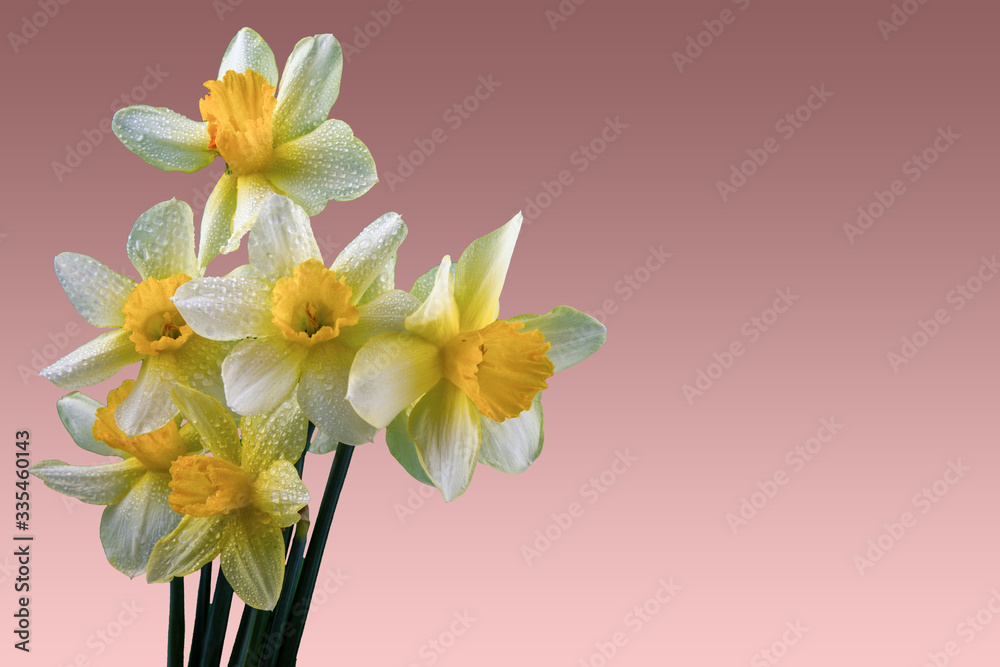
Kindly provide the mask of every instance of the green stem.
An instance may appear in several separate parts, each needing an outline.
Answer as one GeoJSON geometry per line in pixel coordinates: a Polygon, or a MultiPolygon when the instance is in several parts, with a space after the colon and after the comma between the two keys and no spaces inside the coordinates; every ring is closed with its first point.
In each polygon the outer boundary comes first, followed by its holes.
{"type": "Polygon", "coordinates": [[[167,667],[182,667],[184,663],[185,610],[184,603],[184,584],[183,577],[176,577],[170,580],[170,593],[167,654],[167,667]]]}
{"type": "Polygon", "coordinates": [[[250,642],[253,635],[254,629],[262,613],[267,613],[245,604],[241,620],[230,657],[229,667],[242,667],[247,664],[247,655],[250,648],[250,642]]]}
{"type": "Polygon", "coordinates": [[[273,612],[267,611],[260,611],[252,630],[248,645],[247,662],[240,667],[258,667],[263,664],[263,656],[265,652],[264,645],[270,625],[273,612]]]}
{"type": "Polygon", "coordinates": [[[203,662],[204,667],[219,667],[221,663],[222,651],[228,624],[233,594],[233,590],[220,567],[217,580],[215,593],[210,612],[205,643],[203,662]]]}
{"type": "Polygon", "coordinates": [[[301,517],[295,528],[295,532],[286,566],[281,594],[273,613],[270,627],[267,635],[266,646],[259,646],[260,655],[263,659],[261,663],[262,667],[275,667],[284,637],[284,632],[288,624],[288,618],[294,596],[298,585],[303,564],[303,557],[310,523],[308,505],[301,511],[301,517]]]}
{"type": "Polygon", "coordinates": [[[287,628],[288,632],[276,662],[278,667],[292,667],[295,663],[317,578],[335,510],[340,496],[353,453],[354,446],[339,443],[336,449],[334,460],[316,519],[314,534],[310,541],[307,554],[303,564],[299,583],[296,589],[287,628]]]}
{"type": "Polygon", "coordinates": [[[196,613],[191,642],[191,649],[188,663],[188,667],[201,667],[203,654],[205,630],[210,606],[210,601],[212,577],[212,563],[210,562],[201,568],[198,592],[196,613]]]}

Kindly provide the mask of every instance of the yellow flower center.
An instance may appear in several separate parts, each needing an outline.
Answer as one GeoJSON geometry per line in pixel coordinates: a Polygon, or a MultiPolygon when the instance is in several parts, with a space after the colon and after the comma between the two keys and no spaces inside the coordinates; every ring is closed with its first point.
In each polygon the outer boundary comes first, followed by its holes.
{"type": "Polygon", "coordinates": [[[144,355],[156,355],[161,351],[177,350],[194,332],[185,322],[170,299],[178,287],[192,279],[184,274],[177,274],[165,279],[148,279],[140,283],[130,294],[122,310],[126,317],[124,328],[131,332],[130,339],[134,344],[137,352],[144,355]]]}
{"type": "Polygon", "coordinates": [[[554,374],[554,365],[546,355],[552,344],[546,342],[540,330],[521,332],[524,322],[497,321],[480,330],[460,333],[442,348],[443,375],[465,392],[474,403],[481,414],[497,422],[513,417],[530,408],[536,394],[547,387],[546,379],[554,374]]]}
{"type": "Polygon", "coordinates": [[[338,279],[335,272],[327,269],[317,260],[309,259],[294,268],[292,276],[281,278],[276,282],[273,293],[272,321],[282,332],[287,339],[309,346],[336,338],[343,327],[353,326],[359,322],[359,310],[350,303],[352,291],[343,278],[338,279]]]}
{"type": "Polygon", "coordinates": [[[107,444],[111,447],[127,453],[139,460],[147,470],[158,472],[167,472],[172,462],[187,451],[187,447],[180,435],[176,421],[172,420],[158,430],[129,438],[117,426],[114,415],[115,409],[128,395],[136,382],[127,379],[120,387],[111,391],[108,396],[108,405],[97,410],[92,432],[94,438],[107,444]]]}
{"type": "Polygon", "coordinates": [[[207,81],[204,85],[211,92],[199,102],[202,119],[208,122],[209,148],[217,149],[226,162],[228,171],[236,175],[245,175],[257,172],[270,160],[273,151],[272,128],[272,116],[276,104],[275,87],[269,84],[262,75],[249,68],[242,74],[228,70],[221,81],[207,81]]]}
{"type": "Polygon", "coordinates": [[[167,503],[175,512],[196,517],[207,517],[230,513],[248,506],[252,501],[252,481],[247,473],[237,465],[218,458],[206,456],[184,456],[175,460],[170,467],[171,480],[169,486],[172,490],[167,503]]]}

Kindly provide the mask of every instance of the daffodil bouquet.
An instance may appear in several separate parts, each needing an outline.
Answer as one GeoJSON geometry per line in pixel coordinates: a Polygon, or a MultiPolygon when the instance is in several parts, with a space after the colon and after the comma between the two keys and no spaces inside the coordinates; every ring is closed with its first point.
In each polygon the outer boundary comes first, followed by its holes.
{"type": "Polygon", "coordinates": [[[365,227],[329,265],[316,242],[310,220],[332,202],[358,198],[377,182],[374,160],[346,123],[327,118],[340,90],[341,46],[330,34],[305,38],[295,46],[279,79],[274,53],[257,33],[245,27],[233,38],[200,106],[201,122],[160,107],[132,106],[116,112],[113,132],[129,150],[160,170],[197,171],[221,156],[227,166],[203,210],[196,252],[194,216],[186,202],[160,202],[138,216],[125,245],[140,282],[118,274],[95,258],[67,252],[55,257],[55,272],[75,310],[91,325],[109,330],[40,372],[69,393],[57,402],[58,414],[75,444],[105,461],[80,467],[53,460],[38,462],[31,471],[54,490],[104,508],[99,534],[109,563],[123,574],[171,586],[167,665],[184,664],[184,576],[199,572],[197,612],[192,627],[189,666],[219,666],[234,591],[246,605],[229,665],[294,665],[333,515],[355,447],[372,441],[383,427],[390,454],[413,476],[451,501],[465,492],[480,461],[507,474],[525,471],[540,454],[543,440],[541,396],[551,375],[586,358],[604,344],[604,326],[569,306],[499,321],[499,297],[522,221],[521,214],[468,246],[455,263],[448,256],[405,291],[395,289],[395,256],[408,231],[400,215],[389,212],[365,227]],[[306,453],[335,455],[318,510],[310,521],[312,495],[301,480],[306,453]],[[139,362],[138,375],[109,392],[106,405],[78,391],[139,362]],[[245,235],[248,263],[224,276],[205,275],[213,258],[238,249],[245,235]]]}

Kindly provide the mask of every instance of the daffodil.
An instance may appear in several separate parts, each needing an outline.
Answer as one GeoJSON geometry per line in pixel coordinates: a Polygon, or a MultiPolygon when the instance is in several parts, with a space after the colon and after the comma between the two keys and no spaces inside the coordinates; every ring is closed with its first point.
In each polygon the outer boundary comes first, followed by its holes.
{"type": "Polygon", "coordinates": [[[168,505],[183,516],[174,530],[160,540],[153,549],[147,568],[147,582],[158,583],[194,572],[221,554],[221,568],[234,590],[246,604],[259,609],[272,609],[279,597],[283,581],[285,550],[281,529],[299,521],[299,512],[311,499],[293,464],[303,452],[308,422],[294,400],[286,401],[268,413],[242,419],[239,432],[223,406],[213,397],[180,385],[171,392],[183,415],[198,432],[211,455],[182,456],[171,463],[168,505]]]}
{"type": "Polygon", "coordinates": [[[540,453],[543,438],[540,394],[553,374],[583,360],[603,345],[606,329],[592,317],[563,305],[543,315],[527,315],[498,321],[499,298],[522,221],[520,213],[503,227],[473,242],[461,256],[453,275],[450,258],[446,255],[431,280],[419,280],[414,291],[425,298],[421,306],[405,320],[406,333],[384,333],[370,339],[357,354],[349,376],[347,398],[360,416],[376,427],[390,426],[386,437],[396,458],[417,478],[434,484],[448,502],[462,494],[469,485],[478,460],[508,474],[524,471],[540,453]]]}
{"type": "Polygon", "coordinates": [[[227,167],[210,196],[202,217],[199,256],[203,267],[220,252],[235,251],[267,196],[277,192],[291,197],[311,215],[319,214],[330,200],[351,200],[367,192],[377,181],[374,162],[367,148],[344,122],[327,118],[339,94],[343,61],[340,43],[329,33],[299,40],[287,61],[278,91],[278,71],[273,51],[257,33],[245,27],[234,36],[223,57],[217,79],[204,83],[210,93],[200,101],[201,123],[170,110],[143,105],[118,110],[111,127],[124,146],[150,164],[163,170],[198,171],[221,155],[227,167]]]}
{"type": "Polygon", "coordinates": [[[129,380],[110,392],[107,407],[76,391],[56,402],[60,418],[73,440],[83,449],[98,455],[119,457],[122,461],[100,465],[76,466],[55,460],[40,461],[30,471],[52,489],[87,503],[107,506],[102,515],[100,535],[109,564],[130,577],[144,573],[155,543],[175,528],[181,519],[167,504],[170,465],[178,458],[201,451],[200,437],[189,424],[179,425],[179,419],[172,420],[156,431],[132,437],[127,437],[115,423],[114,410],[133,389],[134,381],[129,380]]]}
{"type": "Polygon", "coordinates": [[[193,212],[185,202],[171,200],[154,206],[139,217],[128,238],[126,253],[143,280],[139,283],[119,274],[89,256],[64,252],[54,259],[56,274],[70,301],[83,318],[96,327],[113,328],[42,370],[40,374],[64,389],[76,389],[101,382],[128,365],[142,361],[136,385],[115,408],[116,425],[128,436],[153,431],[167,424],[178,412],[169,395],[171,387],[178,382],[188,384],[214,395],[223,396],[221,364],[232,344],[208,340],[194,333],[177,311],[170,299],[179,286],[202,274],[194,250],[193,212]]]}
{"type": "Polygon", "coordinates": [[[372,336],[387,331],[403,331],[403,321],[420,303],[406,292],[392,289],[395,253],[406,234],[406,226],[398,215],[390,212],[372,223],[344,249],[329,268],[325,266],[305,211],[284,196],[274,195],[263,206],[248,239],[249,266],[255,276],[208,277],[182,285],[174,296],[174,303],[194,332],[214,340],[240,340],[221,366],[228,406],[241,415],[253,415],[273,408],[294,392],[307,417],[328,437],[356,446],[372,440],[377,430],[360,418],[345,399],[349,370],[357,350],[372,336]]]}

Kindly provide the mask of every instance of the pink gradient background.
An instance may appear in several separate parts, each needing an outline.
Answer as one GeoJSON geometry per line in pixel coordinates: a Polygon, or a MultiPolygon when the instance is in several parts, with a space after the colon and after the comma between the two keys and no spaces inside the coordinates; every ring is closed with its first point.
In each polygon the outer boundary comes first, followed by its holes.
{"type": "MultiPolygon", "coordinates": [[[[927,3],[886,41],[875,23],[890,16],[893,2],[751,2],[745,12],[728,2],[586,2],[553,32],[544,14],[558,2],[403,2],[404,11],[348,63],[333,117],[346,120],[374,154],[383,182],[358,201],[330,205],[313,223],[329,257],[383,211],[400,211],[411,228],[396,271],[400,286],[506,220],[564,168],[575,180],[522,234],[504,293],[503,317],[565,304],[593,312],[614,300],[607,345],[597,356],[553,379],[545,396],[546,450],[529,472],[511,478],[481,466],[468,493],[448,506],[435,496],[401,522],[396,511],[419,486],[392,460],[381,439],[356,451],[323,567],[350,578],[311,614],[299,664],[430,665],[421,645],[447,631],[456,611],[477,619],[433,665],[602,665],[596,646],[621,631],[628,639],[607,665],[768,665],[757,653],[781,640],[787,621],[809,629],[778,663],[784,665],[921,665],[954,640],[961,652],[948,663],[968,667],[998,664],[1000,618],[966,641],[956,628],[1000,589],[996,512],[1000,502],[997,393],[1000,281],[990,282],[959,312],[946,295],[999,249],[996,4],[972,0],[927,3]],[[900,175],[902,165],[948,125],[962,137],[852,246],[841,227],[900,175]],[[834,95],[736,194],[722,203],[714,184],[775,132],[774,121],[804,102],[814,84],[834,95]],[[385,179],[407,153],[489,74],[503,85],[404,183],[391,190],[385,179]],[[952,320],[896,374],[885,357],[940,307],[952,320]],[[692,406],[680,389],[736,339],[747,352],[692,406]],[[918,520],[879,562],[860,575],[852,559],[908,509],[918,520]],[[727,7],[736,20],[681,74],[670,56],[727,7]],[[736,535],[725,518],[780,469],[792,478],[736,535]],[[910,500],[958,458],[971,469],[929,512],[920,515],[910,500]],[[784,459],[831,415],[845,427],[798,473],[784,459]],[[800,300],[753,344],[739,329],[788,287],[800,300]],[[531,565],[520,551],[575,501],[584,513],[531,565]],[[629,128],[582,174],[569,160],[617,115],[629,128]],[[639,460],[591,505],[580,489],[625,450],[639,460]],[[671,578],[683,589],[638,631],[625,617],[671,578]],[[672,257],[628,298],[614,287],[661,245],[672,257]]],[[[33,460],[94,461],[70,441],[53,410],[62,390],[19,372],[70,322],[81,328],[60,355],[98,334],[71,309],[52,271],[52,256],[71,249],[128,272],[124,240],[136,217],[154,203],[176,196],[199,207],[219,165],[193,175],[160,172],[131,155],[110,134],[60,183],[51,167],[156,65],[169,74],[144,100],[192,116],[231,36],[246,24],[268,39],[281,65],[300,36],[330,31],[346,44],[385,2],[343,3],[246,0],[220,19],[209,2],[71,2],[16,53],[5,45],[5,215],[0,224],[4,313],[4,455],[0,540],[11,543],[14,430],[31,429],[33,460]]],[[[49,666],[161,664],[165,650],[167,588],[128,580],[106,564],[97,533],[100,509],[71,502],[33,482],[32,653],[15,652],[9,628],[15,602],[8,556],[0,556],[3,663],[49,666]],[[113,626],[124,602],[144,610],[109,646],[88,638],[113,626]]],[[[31,0],[5,2],[0,25],[12,32],[39,7],[31,0]]],[[[309,458],[305,480],[318,498],[331,458],[309,458]]],[[[88,393],[99,399],[136,369],[131,368],[88,393]]]]}

